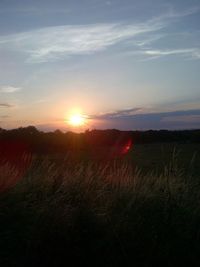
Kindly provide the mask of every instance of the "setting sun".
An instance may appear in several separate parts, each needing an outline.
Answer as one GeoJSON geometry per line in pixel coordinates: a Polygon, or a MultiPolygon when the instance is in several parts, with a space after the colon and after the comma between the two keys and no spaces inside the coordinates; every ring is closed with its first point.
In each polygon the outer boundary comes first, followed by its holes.
{"type": "Polygon", "coordinates": [[[85,124],[85,117],[83,115],[79,114],[73,114],[75,115],[71,115],[68,122],[69,122],[69,124],[75,127],[81,126],[85,124]]]}

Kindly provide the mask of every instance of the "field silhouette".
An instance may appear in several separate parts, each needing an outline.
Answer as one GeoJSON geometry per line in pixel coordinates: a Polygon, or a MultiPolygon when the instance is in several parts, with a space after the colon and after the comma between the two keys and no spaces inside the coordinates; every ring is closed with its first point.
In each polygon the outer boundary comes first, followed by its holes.
{"type": "Polygon", "coordinates": [[[199,222],[200,216],[200,205],[199,201],[200,183],[199,179],[200,169],[200,146],[199,141],[200,131],[175,131],[121,132],[117,130],[100,131],[94,130],[79,134],[57,132],[51,133],[42,133],[32,126],[8,131],[1,129],[0,138],[0,189],[0,250],[1,266],[143,266],[175,266],[179,264],[183,266],[198,266],[200,258],[199,222]]]}

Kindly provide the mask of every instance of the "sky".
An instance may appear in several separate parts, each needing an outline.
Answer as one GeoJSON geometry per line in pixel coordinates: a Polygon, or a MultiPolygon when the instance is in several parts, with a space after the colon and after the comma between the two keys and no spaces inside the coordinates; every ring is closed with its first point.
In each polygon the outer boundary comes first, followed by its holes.
{"type": "Polygon", "coordinates": [[[87,123],[78,130],[115,128],[125,130],[170,129],[189,129],[200,128],[200,0],[64,0],[0,0],[0,127],[5,129],[34,125],[44,131],[59,129],[64,130],[71,130],[71,126],[66,123],[68,117],[74,113],[79,112],[87,117],[87,123]]]}

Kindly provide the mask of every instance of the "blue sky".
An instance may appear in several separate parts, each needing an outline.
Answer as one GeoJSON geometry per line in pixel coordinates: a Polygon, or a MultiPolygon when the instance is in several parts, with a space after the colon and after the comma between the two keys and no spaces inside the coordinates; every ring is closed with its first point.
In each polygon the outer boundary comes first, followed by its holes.
{"type": "Polygon", "coordinates": [[[60,128],[66,131],[70,127],[64,122],[69,114],[78,109],[88,117],[88,128],[151,129],[171,129],[200,128],[200,77],[199,73],[200,65],[200,0],[177,0],[173,1],[151,0],[112,0],[108,1],[98,0],[56,1],[0,0],[0,128],[11,128],[29,125],[35,125],[44,130],[60,128]]]}

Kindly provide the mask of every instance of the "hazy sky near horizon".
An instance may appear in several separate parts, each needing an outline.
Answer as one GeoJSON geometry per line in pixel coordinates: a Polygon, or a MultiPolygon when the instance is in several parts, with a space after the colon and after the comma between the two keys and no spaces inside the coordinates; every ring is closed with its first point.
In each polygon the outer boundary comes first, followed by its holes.
{"type": "Polygon", "coordinates": [[[67,0],[0,0],[0,128],[11,128],[30,125],[35,125],[42,129],[69,129],[64,121],[70,113],[77,109],[89,117],[87,128],[156,129],[165,128],[169,129],[200,128],[200,0],[194,0],[67,0]]]}

